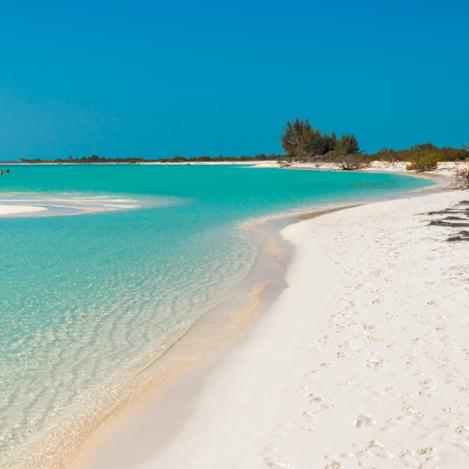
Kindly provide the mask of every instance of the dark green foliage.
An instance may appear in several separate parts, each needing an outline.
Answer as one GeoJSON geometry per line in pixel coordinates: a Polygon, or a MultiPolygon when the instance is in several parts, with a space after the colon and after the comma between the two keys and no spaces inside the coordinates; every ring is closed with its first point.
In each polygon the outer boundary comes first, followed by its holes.
{"type": "Polygon", "coordinates": [[[388,161],[392,162],[405,161],[412,163],[408,167],[418,170],[434,169],[439,161],[460,161],[469,160],[469,147],[459,148],[444,147],[440,148],[429,142],[415,145],[405,150],[396,150],[385,148],[374,154],[364,154],[360,150],[358,141],[354,135],[346,134],[337,139],[335,134],[323,134],[318,130],[313,128],[307,120],[296,119],[292,122],[288,122],[281,140],[283,148],[289,160],[302,161],[313,161],[311,160],[334,162],[341,164],[346,169],[353,169],[365,166],[375,160],[388,161]]]}
{"type": "Polygon", "coordinates": [[[323,147],[323,154],[336,150],[337,140],[336,136],[334,132],[330,133],[332,134],[324,134],[322,137],[324,149],[323,147]]]}
{"type": "Polygon", "coordinates": [[[293,160],[310,160],[314,157],[320,157],[334,151],[338,151],[338,144],[341,151],[346,151],[342,154],[355,153],[359,151],[358,143],[355,137],[350,135],[344,135],[338,141],[335,134],[323,134],[318,130],[313,128],[308,120],[297,119],[292,122],[288,122],[281,139],[282,147],[289,158],[293,160]]]}
{"type": "Polygon", "coordinates": [[[307,120],[296,119],[294,122],[288,122],[284,133],[281,138],[282,148],[290,159],[301,159],[312,155],[319,143],[320,135],[317,130],[316,132],[307,120]]]}
{"type": "Polygon", "coordinates": [[[336,142],[335,149],[339,154],[344,155],[354,154],[359,152],[359,147],[358,140],[352,135],[348,135],[346,134],[341,136],[341,138],[336,142]]]}

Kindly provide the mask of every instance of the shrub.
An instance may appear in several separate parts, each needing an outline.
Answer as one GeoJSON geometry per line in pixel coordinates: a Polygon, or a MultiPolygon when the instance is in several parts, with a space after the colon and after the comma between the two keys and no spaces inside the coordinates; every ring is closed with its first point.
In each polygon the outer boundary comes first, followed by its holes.
{"type": "Polygon", "coordinates": [[[437,168],[439,157],[438,153],[434,151],[429,151],[425,152],[420,152],[414,155],[411,162],[407,166],[407,170],[426,171],[433,170],[437,168]]]}

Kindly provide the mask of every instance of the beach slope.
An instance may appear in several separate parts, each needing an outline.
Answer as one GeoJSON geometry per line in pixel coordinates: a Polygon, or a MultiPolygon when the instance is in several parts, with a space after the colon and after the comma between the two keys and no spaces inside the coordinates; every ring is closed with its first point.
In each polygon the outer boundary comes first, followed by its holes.
{"type": "Polygon", "coordinates": [[[459,191],[373,203],[328,214],[288,226],[281,234],[295,246],[294,258],[287,274],[287,287],[271,307],[255,321],[236,346],[208,366],[200,364],[171,385],[163,397],[150,403],[87,462],[86,468],[242,469],[251,468],[313,469],[429,467],[460,468],[469,466],[469,310],[468,253],[469,243],[460,232],[466,230],[469,194],[459,191]]]}

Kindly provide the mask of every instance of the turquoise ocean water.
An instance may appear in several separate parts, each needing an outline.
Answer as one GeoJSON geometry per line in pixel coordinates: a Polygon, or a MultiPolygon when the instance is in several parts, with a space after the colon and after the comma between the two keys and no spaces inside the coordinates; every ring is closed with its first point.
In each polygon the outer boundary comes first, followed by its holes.
{"type": "Polygon", "coordinates": [[[382,196],[425,187],[431,183],[421,179],[385,174],[337,172],[293,171],[232,166],[141,166],[137,165],[71,166],[14,166],[11,176],[0,176],[0,205],[6,201],[49,204],[52,209],[47,216],[0,218],[0,467],[45,434],[57,432],[62,422],[86,414],[87,403],[104,395],[112,398],[101,400],[103,409],[118,395],[121,378],[133,375],[152,358],[163,352],[203,314],[218,304],[235,285],[248,275],[257,258],[257,249],[240,226],[240,222],[297,208],[382,196]]]}

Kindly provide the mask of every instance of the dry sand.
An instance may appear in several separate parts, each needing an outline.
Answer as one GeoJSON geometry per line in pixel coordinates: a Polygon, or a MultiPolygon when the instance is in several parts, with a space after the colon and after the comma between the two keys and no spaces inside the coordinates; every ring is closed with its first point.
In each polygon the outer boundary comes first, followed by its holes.
{"type": "MultiPolygon", "coordinates": [[[[469,462],[469,241],[448,242],[447,238],[467,227],[428,226],[429,220],[441,219],[449,215],[426,213],[451,207],[469,208],[458,202],[469,199],[469,193],[458,191],[374,203],[328,214],[289,226],[281,234],[295,245],[294,259],[287,272],[288,285],[277,300],[245,334],[238,344],[213,363],[200,364],[171,384],[162,397],[150,402],[92,455],[85,468],[241,469],[274,468],[285,469],[348,468],[467,468],[469,462]]],[[[448,222],[469,223],[465,214],[452,214],[464,219],[448,222]]]]}

